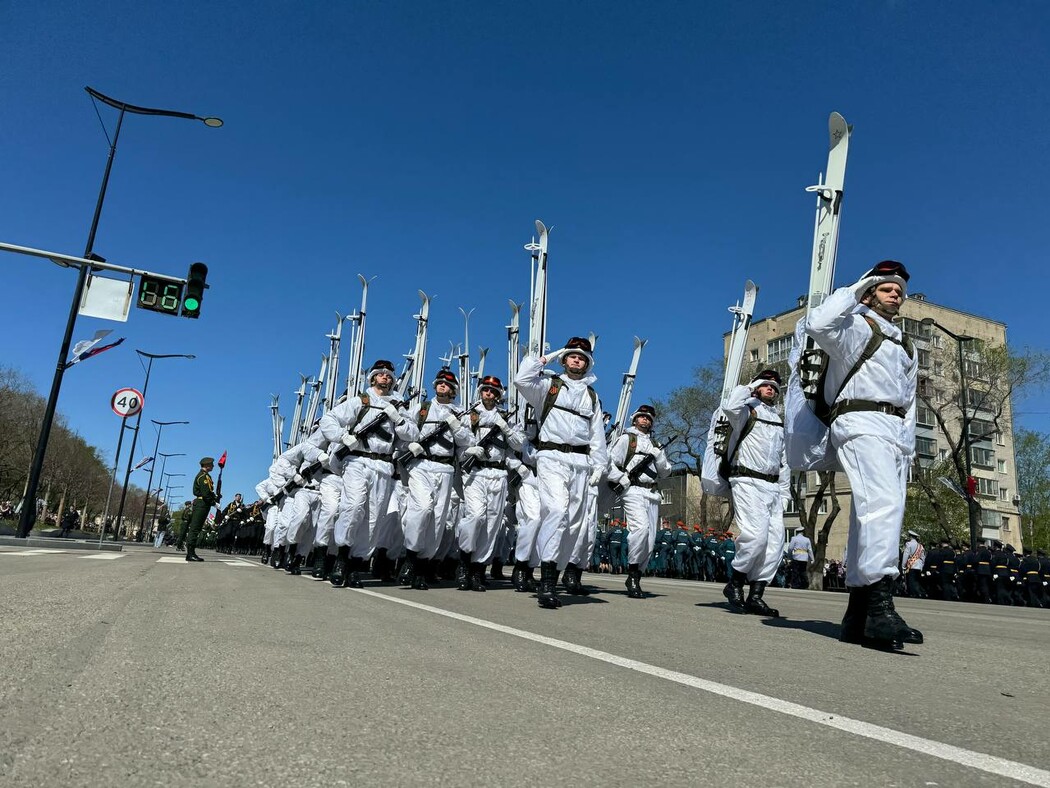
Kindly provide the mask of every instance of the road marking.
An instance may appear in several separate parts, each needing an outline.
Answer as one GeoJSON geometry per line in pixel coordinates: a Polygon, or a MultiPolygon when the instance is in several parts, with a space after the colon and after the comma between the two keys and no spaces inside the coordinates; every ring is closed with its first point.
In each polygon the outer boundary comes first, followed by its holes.
{"type": "Polygon", "coordinates": [[[181,556],[166,556],[158,559],[157,562],[160,563],[192,563],[190,562],[186,562],[185,558],[181,556]]]}
{"type": "Polygon", "coordinates": [[[56,554],[66,553],[66,550],[58,549],[28,549],[24,550],[3,551],[0,555],[32,556],[56,554]]]}
{"type": "Polygon", "coordinates": [[[101,560],[113,560],[125,557],[128,554],[122,553],[111,552],[109,553],[101,553],[92,555],[82,556],[86,559],[101,560]]]}
{"type": "Polygon", "coordinates": [[[1050,771],[1002,758],[923,738],[885,727],[826,712],[777,698],[723,684],[579,645],[454,612],[364,589],[351,589],[359,593],[548,646],[724,697],[880,742],[889,744],[986,772],[1046,788],[1050,788],[1050,771]]]}
{"type": "Polygon", "coordinates": [[[221,560],[221,564],[222,563],[229,566],[245,566],[249,565],[244,562],[237,560],[221,560]]]}

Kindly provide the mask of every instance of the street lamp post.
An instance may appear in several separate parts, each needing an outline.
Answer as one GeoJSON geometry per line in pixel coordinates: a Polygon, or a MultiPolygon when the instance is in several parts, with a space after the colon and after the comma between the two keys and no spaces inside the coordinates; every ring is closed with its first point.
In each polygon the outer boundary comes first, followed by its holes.
{"type": "MultiPolygon", "coordinates": [[[[86,265],[80,265],[69,314],[58,356],[55,373],[43,416],[39,436],[30,471],[19,521],[18,536],[25,538],[32,529],[36,518],[36,502],[42,470],[71,342],[80,305],[90,271],[86,265]]],[[[163,116],[199,120],[209,127],[218,128],[224,124],[221,119],[210,117],[203,117],[176,111],[143,107],[125,103],[104,95],[90,87],[85,87],[86,92],[93,98],[119,110],[116,128],[112,139],[83,257],[92,260],[94,243],[107,189],[116,148],[125,113],[163,116]]]]}
{"type": "Polygon", "coordinates": [[[969,399],[964,354],[964,343],[975,339],[969,336],[957,334],[943,326],[932,317],[927,317],[920,321],[922,325],[929,326],[934,325],[956,342],[958,367],[959,371],[962,421],[962,439],[964,451],[966,479],[963,486],[966,496],[971,547],[977,548],[979,534],[978,507],[975,497],[969,489],[969,480],[972,476],[972,450],[970,432],[970,419],[968,413],[969,399]]]}
{"type": "Polygon", "coordinates": [[[146,512],[148,505],[149,492],[152,488],[152,482],[154,470],[156,466],[155,459],[158,454],[163,427],[178,424],[189,424],[189,421],[178,421],[160,422],[151,419],[151,421],[157,428],[157,437],[153,456],[154,459],[150,467],[150,471],[149,480],[147,484],[147,497],[144,503],[140,521],[139,533],[144,533],[144,527],[146,512]]]}
{"type": "MultiPolygon", "coordinates": [[[[130,476],[132,470],[143,411],[140,408],[137,418],[131,447],[128,458],[121,496],[115,520],[115,533],[119,528],[124,511],[130,476]]],[[[176,358],[195,359],[193,354],[152,354],[136,349],[137,354],[148,359],[145,382],[142,391],[144,401],[147,393],[153,359],[176,358]]]]}
{"type": "Polygon", "coordinates": [[[156,521],[160,506],[161,501],[161,497],[160,493],[163,492],[166,485],[165,480],[165,476],[180,475],[184,474],[165,474],[166,461],[168,457],[175,456],[186,456],[185,453],[161,453],[158,455],[162,457],[161,478],[161,483],[158,489],[157,496],[151,522],[156,521]]]}

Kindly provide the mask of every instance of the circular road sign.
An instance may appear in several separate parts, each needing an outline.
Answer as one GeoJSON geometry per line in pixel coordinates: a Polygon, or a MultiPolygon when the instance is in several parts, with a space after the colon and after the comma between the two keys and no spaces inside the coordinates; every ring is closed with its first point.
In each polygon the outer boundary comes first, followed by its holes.
{"type": "Polygon", "coordinates": [[[121,388],[113,396],[111,402],[111,407],[116,415],[126,419],[139,413],[143,406],[143,397],[140,391],[133,388],[121,388]]]}

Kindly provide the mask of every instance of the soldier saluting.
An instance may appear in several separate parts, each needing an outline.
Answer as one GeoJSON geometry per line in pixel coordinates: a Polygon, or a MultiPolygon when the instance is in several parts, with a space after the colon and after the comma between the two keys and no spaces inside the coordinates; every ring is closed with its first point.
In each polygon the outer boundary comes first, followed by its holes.
{"type": "Polygon", "coordinates": [[[194,496],[186,541],[186,561],[204,561],[194,551],[202,528],[208,513],[213,505],[217,503],[219,499],[214,490],[214,484],[210,474],[214,467],[214,457],[205,457],[200,460],[200,470],[193,481],[193,492],[194,496]]]}

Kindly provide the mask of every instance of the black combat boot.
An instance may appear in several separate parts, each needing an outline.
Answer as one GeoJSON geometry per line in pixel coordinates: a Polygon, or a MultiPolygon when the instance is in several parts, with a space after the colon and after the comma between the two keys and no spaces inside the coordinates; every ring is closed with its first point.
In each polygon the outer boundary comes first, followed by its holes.
{"type": "MultiPolygon", "coordinates": [[[[272,551],[271,546],[264,544],[260,560],[260,563],[264,564],[268,564],[272,551]]],[[[180,545],[179,550],[183,549],[180,545]]]]}
{"type": "Polygon", "coordinates": [[[414,561],[414,573],[411,585],[411,588],[415,590],[429,590],[430,587],[427,581],[427,573],[430,567],[431,559],[424,559],[417,556],[414,561]]]}
{"type": "Polygon", "coordinates": [[[535,568],[532,567],[526,564],[526,567],[524,577],[525,590],[530,593],[536,592],[538,587],[535,577],[535,568]]]}
{"type": "Polygon", "coordinates": [[[336,555],[328,553],[324,554],[324,569],[323,571],[322,580],[327,581],[329,578],[335,563],[336,555]]]}
{"type": "Polygon", "coordinates": [[[733,612],[742,613],[746,612],[745,602],[743,594],[743,588],[746,581],[746,575],[732,568],[729,581],[723,589],[723,594],[729,602],[730,610],[733,612]]]}
{"type": "Polygon", "coordinates": [[[302,570],[301,568],[304,562],[304,556],[297,552],[290,561],[286,570],[290,575],[297,576],[302,575],[302,570]]]}
{"type": "Polygon", "coordinates": [[[627,577],[625,583],[628,597],[634,599],[644,599],[645,595],[640,586],[641,571],[638,564],[631,564],[628,566],[627,577]]]}
{"type": "Polygon", "coordinates": [[[853,587],[849,589],[849,599],[847,609],[840,626],[839,640],[846,643],[861,644],[865,642],[864,634],[869,595],[869,587],[853,587]]]}
{"type": "Polygon", "coordinates": [[[345,585],[351,588],[364,588],[361,575],[367,568],[367,559],[360,557],[352,557],[349,561],[349,570],[345,585]]]}
{"type": "Polygon", "coordinates": [[[287,557],[284,568],[287,574],[297,574],[294,570],[294,560],[297,556],[297,544],[292,543],[287,546],[287,557]]]}
{"type": "Polygon", "coordinates": [[[522,561],[515,561],[511,578],[512,586],[516,592],[523,592],[527,591],[524,578],[527,567],[527,563],[522,561]]]}
{"type": "Polygon", "coordinates": [[[561,603],[557,596],[557,590],[558,572],[556,562],[542,562],[540,568],[540,589],[537,597],[539,606],[548,609],[555,609],[561,607],[561,603]]]}
{"type": "Polygon", "coordinates": [[[327,546],[315,546],[312,557],[312,566],[311,577],[316,580],[322,580],[325,574],[324,567],[327,550],[327,546]]]}
{"type": "Polygon", "coordinates": [[[461,591],[468,591],[472,590],[472,554],[464,550],[460,550],[459,554],[460,558],[456,573],[457,581],[457,589],[461,591]]]}
{"type": "Polygon", "coordinates": [[[390,583],[394,579],[392,574],[393,562],[389,557],[386,548],[381,548],[375,554],[372,561],[372,575],[381,583],[390,583]]]}
{"type": "Polygon", "coordinates": [[[583,585],[582,576],[583,578],[583,569],[578,566],[574,569],[575,577],[576,594],[582,596],[589,596],[592,590],[583,585]]]}
{"type": "Polygon", "coordinates": [[[192,547],[188,547],[186,550],[186,554],[184,560],[188,562],[195,562],[195,549],[192,547]]]}
{"type": "Polygon", "coordinates": [[[485,564],[477,562],[470,564],[469,586],[472,591],[485,592],[487,588],[485,581],[485,564]]]}
{"type": "Polygon", "coordinates": [[[504,565],[502,561],[497,558],[492,561],[490,569],[490,576],[493,581],[505,581],[506,579],[503,570],[504,565]]]}
{"type": "Polygon", "coordinates": [[[349,560],[349,546],[339,546],[329,577],[330,582],[333,587],[339,588],[344,586],[349,574],[348,562],[349,560]]]}
{"type": "Polygon", "coordinates": [[[398,583],[403,586],[411,586],[415,575],[415,563],[417,559],[417,551],[407,550],[398,577],[398,583]]]}
{"type": "Polygon", "coordinates": [[[563,573],[562,578],[562,585],[566,592],[571,595],[578,595],[578,583],[576,573],[576,567],[574,563],[569,563],[563,573]]]}
{"type": "Polygon", "coordinates": [[[909,627],[894,609],[892,594],[894,585],[894,578],[886,576],[868,587],[869,597],[863,635],[877,645],[891,645],[899,648],[903,643],[916,644],[923,644],[923,636],[919,631],[909,627]]]}
{"type": "Polygon", "coordinates": [[[767,581],[756,581],[750,583],[750,588],[748,596],[745,603],[746,612],[755,615],[761,615],[774,618],[779,618],[779,610],[770,607],[763,599],[764,591],[768,584],[767,581]]]}

